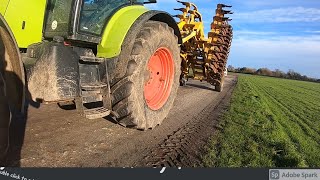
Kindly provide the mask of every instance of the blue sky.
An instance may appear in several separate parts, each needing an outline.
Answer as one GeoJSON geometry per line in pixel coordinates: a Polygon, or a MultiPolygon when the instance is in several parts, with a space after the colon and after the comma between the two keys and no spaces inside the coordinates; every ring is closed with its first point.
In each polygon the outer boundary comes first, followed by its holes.
{"type": "MultiPolygon", "coordinates": [[[[217,3],[224,3],[229,5],[233,5],[234,14],[229,16],[234,20],[231,23],[234,29],[234,37],[229,59],[228,64],[237,67],[254,67],[252,68],[266,67],[272,69],[279,69],[285,71],[292,69],[305,75],[316,78],[320,78],[320,0],[247,0],[243,1],[239,0],[192,0],[198,7],[203,16],[205,23],[206,31],[209,31],[209,26],[213,17],[217,3]]],[[[164,10],[172,14],[179,14],[172,9],[182,6],[174,0],[158,0],[157,4],[147,5],[152,9],[164,10]]]]}

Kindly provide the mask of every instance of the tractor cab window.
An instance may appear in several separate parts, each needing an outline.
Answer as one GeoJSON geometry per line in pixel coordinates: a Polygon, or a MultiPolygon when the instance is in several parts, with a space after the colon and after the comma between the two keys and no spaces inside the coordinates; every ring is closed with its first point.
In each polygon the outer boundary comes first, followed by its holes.
{"type": "Polygon", "coordinates": [[[49,0],[47,6],[47,21],[46,19],[45,33],[44,31],[45,37],[53,38],[51,37],[58,36],[67,37],[69,33],[70,25],[70,19],[72,15],[72,9],[74,4],[74,0],[49,0]]]}
{"type": "Polygon", "coordinates": [[[107,19],[114,14],[116,10],[117,10],[123,6],[130,4],[130,0],[84,0],[83,2],[83,6],[82,6],[79,27],[80,31],[98,35],[102,34],[103,29],[105,25],[107,19]]]}

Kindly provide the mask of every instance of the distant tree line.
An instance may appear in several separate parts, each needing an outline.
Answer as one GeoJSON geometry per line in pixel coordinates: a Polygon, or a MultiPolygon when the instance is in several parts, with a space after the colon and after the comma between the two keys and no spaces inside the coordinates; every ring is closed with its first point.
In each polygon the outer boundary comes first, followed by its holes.
{"type": "Polygon", "coordinates": [[[296,72],[293,70],[289,70],[288,72],[284,72],[278,69],[277,69],[273,71],[267,68],[261,68],[257,69],[245,67],[239,68],[235,68],[229,64],[228,69],[229,72],[240,73],[248,74],[265,76],[281,78],[298,80],[314,82],[316,82],[320,83],[320,79],[311,78],[305,75],[301,75],[300,73],[296,72]]]}

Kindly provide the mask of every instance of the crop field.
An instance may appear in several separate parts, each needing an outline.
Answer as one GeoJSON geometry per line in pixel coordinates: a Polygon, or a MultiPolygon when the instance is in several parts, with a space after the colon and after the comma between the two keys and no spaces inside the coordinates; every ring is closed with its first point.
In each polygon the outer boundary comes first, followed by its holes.
{"type": "Polygon", "coordinates": [[[207,153],[202,157],[204,166],[211,167],[314,167],[320,167],[320,83],[314,83],[265,77],[245,75],[239,75],[238,84],[233,93],[230,109],[226,113],[218,126],[219,131],[216,136],[211,138],[207,148],[207,153]]]}

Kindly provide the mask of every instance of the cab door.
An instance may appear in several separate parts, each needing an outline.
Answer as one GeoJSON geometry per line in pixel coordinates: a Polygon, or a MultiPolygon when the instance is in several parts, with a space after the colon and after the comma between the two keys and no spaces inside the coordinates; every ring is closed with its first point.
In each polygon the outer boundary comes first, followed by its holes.
{"type": "Polygon", "coordinates": [[[8,0],[10,1],[4,0],[8,3],[5,8],[4,5],[0,5],[0,12],[6,20],[10,27],[16,39],[19,48],[27,48],[30,44],[37,43],[42,41],[42,34],[47,0],[8,0]],[[5,9],[3,13],[2,9],[5,9]]]}

